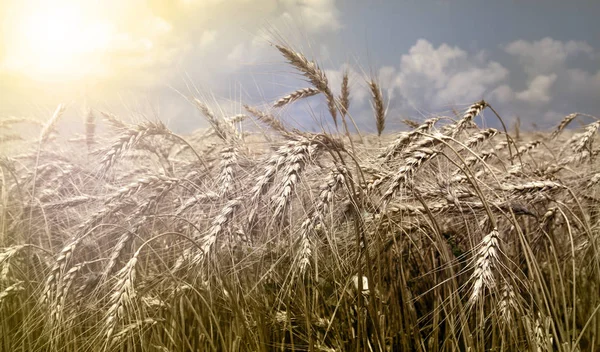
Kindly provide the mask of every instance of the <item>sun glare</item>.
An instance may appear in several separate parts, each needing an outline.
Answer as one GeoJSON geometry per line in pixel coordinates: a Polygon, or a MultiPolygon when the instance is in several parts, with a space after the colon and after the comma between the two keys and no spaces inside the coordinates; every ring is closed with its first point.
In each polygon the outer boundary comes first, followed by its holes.
{"type": "Polygon", "coordinates": [[[109,47],[113,33],[113,29],[109,23],[94,17],[92,12],[82,7],[86,2],[76,3],[66,3],[61,5],[51,4],[37,6],[33,9],[22,12],[12,30],[13,44],[6,63],[11,69],[25,74],[35,79],[44,80],[74,80],[100,74],[103,69],[102,56],[109,47]]]}

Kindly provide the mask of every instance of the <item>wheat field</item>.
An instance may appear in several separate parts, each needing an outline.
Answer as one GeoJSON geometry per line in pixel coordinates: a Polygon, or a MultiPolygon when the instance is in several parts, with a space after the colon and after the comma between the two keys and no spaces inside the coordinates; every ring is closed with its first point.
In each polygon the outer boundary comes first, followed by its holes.
{"type": "Polygon", "coordinates": [[[478,101],[452,116],[436,116],[420,121],[405,121],[410,128],[402,132],[386,132],[386,103],[377,80],[367,81],[372,101],[372,122],[378,134],[350,133],[354,117],[347,113],[353,97],[347,74],[335,90],[318,64],[286,45],[273,45],[288,63],[306,79],[307,85],[266,106],[244,106],[244,114],[227,117],[198,97],[189,98],[211,127],[190,135],[177,135],[159,120],[134,123],[108,112],[90,109],[85,116],[84,135],[75,138],[57,132],[56,126],[66,108],[60,105],[34,138],[25,139],[12,130],[23,124],[36,127],[34,120],[2,117],[0,215],[0,350],[7,351],[600,351],[600,172],[595,141],[600,119],[576,112],[565,117],[552,131],[525,131],[487,128],[478,123],[481,114],[505,124],[492,102],[478,101]],[[289,127],[287,107],[309,97],[324,102],[333,128],[316,134],[289,127]],[[578,127],[573,121],[588,121],[578,127]]]}

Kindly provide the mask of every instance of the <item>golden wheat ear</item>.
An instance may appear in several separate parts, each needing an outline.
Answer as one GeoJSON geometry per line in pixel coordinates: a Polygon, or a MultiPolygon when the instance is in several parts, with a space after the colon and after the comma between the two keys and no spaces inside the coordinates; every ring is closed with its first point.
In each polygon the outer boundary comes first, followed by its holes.
{"type": "Polygon", "coordinates": [[[372,98],[372,104],[374,112],[377,133],[380,138],[382,133],[385,128],[386,113],[382,94],[381,89],[377,83],[373,80],[368,83],[372,98]]]}
{"type": "Polygon", "coordinates": [[[335,98],[329,86],[328,80],[324,72],[314,61],[310,61],[302,54],[282,45],[274,45],[289,62],[293,66],[299,71],[303,73],[304,75],[314,87],[325,96],[330,114],[337,129],[337,110],[335,98]]]}

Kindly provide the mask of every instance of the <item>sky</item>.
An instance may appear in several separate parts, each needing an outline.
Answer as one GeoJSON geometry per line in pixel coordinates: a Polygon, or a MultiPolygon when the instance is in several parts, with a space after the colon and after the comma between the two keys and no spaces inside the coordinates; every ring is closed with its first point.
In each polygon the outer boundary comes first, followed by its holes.
{"type": "MultiPolygon", "coordinates": [[[[76,1],[0,0],[0,116],[32,116],[46,120],[59,103],[67,103],[71,123],[78,123],[86,108],[110,111],[132,120],[160,118],[177,132],[187,132],[207,124],[187,99],[196,95],[223,114],[241,113],[243,103],[265,106],[292,91],[310,85],[285,62],[271,43],[286,43],[316,62],[326,73],[333,91],[338,92],[343,71],[349,69],[351,82],[351,113],[361,130],[373,132],[374,126],[366,80],[375,79],[380,83],[388,106],[387,124],[390,130],[399,129],[404,118],[421,120],[434,114],[451,114],[453,109],[462,110],[475,101],[485,98],[508,122],[520,117],[523,127],[551,128],[566,114],[579,112],[600,116],[600,1],[540,1],[536,0],[504,1],[465,1],[258,0],[130,0],[76,1]]],[[[322,97],[317,96],[278,112],[281,118],[308,130],[318,129],[328,122],[326,105],[322,97]]]]}

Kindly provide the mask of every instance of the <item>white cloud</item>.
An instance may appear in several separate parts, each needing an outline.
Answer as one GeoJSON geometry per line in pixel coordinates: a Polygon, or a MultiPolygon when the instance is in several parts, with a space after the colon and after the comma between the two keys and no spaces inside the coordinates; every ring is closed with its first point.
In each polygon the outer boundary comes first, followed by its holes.
{"type": "Polygon", "coordinates": [[[199,45],[201,49],[204,49],[214,43],[217,35],[217,31],[215,30],[205,30],[202,34],[200,38],[199,45]]]}
{"type": "Polygon", "coordinates": [[[558,77],[555,73],[550,75],[541,75],[537,76],[530,82],[529,87],[525,90],[521,92],[516,93],[516,98],[532,104],[541,103],[545,103],[549,102],[551,98],[550,93],[550,89],[558,77]]]}
{"type": "Polygon", "coordinates": [[[487,60],[481,52],[471,55],[462,49],[443,44],[436,48],[427,40],[421,39],[409,50],[409,55],[403,55],[395,82],[395,86],[398,90],[400,97],[406,105],[418,108],[437,108],[451,104],[467,104],[482,98],[486,93],[490,92],[498,86],[507,78],[508,70],[498,63],[487,60]]]}
{"type": "Polygon", "coordinates": [[[499,86],[491,92],[488,99],[495,102],[496,101],[500,103],[508,103],[514,99],[515,98],[515,94],[513,90],[506,84],[504,84],[499,86]]]}
{"type": "Polygon", "coordinates": [[[347,64],[343,64],[338,70],[325,70],[325,73],[328,79],[329,84],[334,94],[339,95],[341,88],[343,76],[344,72],[348,71],[350,92],[350,102],[351,108],[354,108],[364,106],[369,96],[369,93],[364,83],[365,80],[362,74],[359,73],[353,68],[347,64]]]}
{"type": "Polygon", "coordinates": [[[281,3],[284,5],[285,11],[283,15],[284,18],[288,17],[298,19],[303,26],[310,32],[317,32],[323,30],[328,30],[337,31],[342,27],[339,18],[339,12],[335,5],[335,0],[281,0],[281,3]]]}
{"type": "Polygon", "coordinates": [[[594,51],[590,45],[584,42],[578,41],[571,41],[563,42],[547,37],[538,41],[530,42],[523,40],[519,40],[512,42],[503,48],[506,52],[516,57],[525,70],[525,72],[531,76],[536,76],[542,74],[550,74],[563,66],[568,58],[581,54],[593,55],[594,51]]]}

